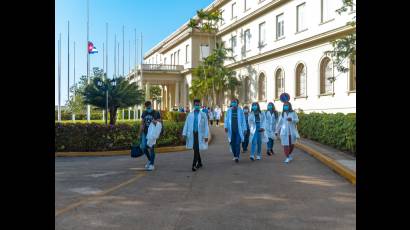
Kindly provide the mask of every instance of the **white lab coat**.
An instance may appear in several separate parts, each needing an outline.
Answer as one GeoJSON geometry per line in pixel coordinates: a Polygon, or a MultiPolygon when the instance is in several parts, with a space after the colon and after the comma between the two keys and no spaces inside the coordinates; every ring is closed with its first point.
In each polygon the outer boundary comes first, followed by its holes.
{"type": "MultiPolygon", "coordinates": [[[[244,140],[244,132],[248,130],[247,129],[244,112],[243,111],[242,109],[238,107],[237,110],[239,111],[237,112],[238,118],[237,117],[238,125],[238,130],[242,143],[244,140]]],[[[232,110],[230,107],[226,113],[225,112],[224,128],[227,128],[228,130],[228,142],[230,143],[232,139],[231,140],[232,134],[232,119],[231,121],[232,115],[232,110]]]]}
{"type": "Polygon", "coordinates": [[[214,112],[215,114],[215,118],[216,120],[220,120],[221,116],[221,108],[215,108],[214,112]]]}
{"type": "Polygon", "coordinates": [[[299,134],[296,128],[296,124],[299,120],[297,115],[296,112],[290,112],[288,113],[284,112],[280,115],[279,116],[279,120],[276,127],[276,131],[280,136],[282,145],[289,145],[289,134],[291,137],[291,144],[295,144],[296,140],[300,138],[299,134]],[[292,118],[292,121],[287,121],[288,117],[292,118]]]}
{"type": "Polygon", "coordinates": [[[157,122],[156,125],[152,122],[151,122],[149,126],[146,138],[147,140],[147,146],[151,148],[156,142],[156,141],[159,137],[161,132],[162,126],[161,122],[157,122]]]}
{"type": "Polygon", "coordinates": [[[210,109],[208,113],[209,119],[210,120],[214,120],[214,112],[211,108],[211,111],[210,109]]]}
{"type": "MultiPolygon", "coordinates": [[[[204,112],[200,111],[198,115],[198,134],[199,148],[200,150],[204,150],[208,149],[208,142],[205,142],[204,138],[208,138],[209,130],[207,115],[204,112]]],[[[194,144],[194,133],[193,135],[194,126],[193,128],[195,116],[194,111],[189,113],[186,119],[182,135],[187,137],[186,138],[186,148],[188,149],[192,149],[194,144]]]]}
{"type": "Polygon", "coordinates": [[[266,129],[266,133],[268,137],[268,138],[275,139],[275,132],[276,128],[277,120],[275,117],[275,113],[272,113],[271,115],[270,111],[266,111],[265,113],[266,123],[265,122],[266,129]]]}
{"type": "MultiPolygon", "coordinates": [[[[256,129],[256,124],[255,115],[253,111],[249,113],[248,118],[248,122],[250,131],[250,135],[249,140],[251,144],[255,133],[259,131],[257,130],[256,129]]],[[[261,132],[261,134],[262,142],[266,143],[269,141],[268,138],[266,130],[266,124],[266,120],[265,115],[262,111],[259,115],[260,115],[260,128],[261,128],[265,129],[265,131],[261,132]]]]}

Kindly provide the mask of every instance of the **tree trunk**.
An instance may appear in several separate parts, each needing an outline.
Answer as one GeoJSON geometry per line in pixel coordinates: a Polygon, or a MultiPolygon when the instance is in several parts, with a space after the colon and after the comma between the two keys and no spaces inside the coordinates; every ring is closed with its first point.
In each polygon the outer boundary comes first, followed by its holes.
{"type": "Polygon", "coordinates": [[[110,115],[110,125],[115,125],[117,117],[117,108],[111,108],[109,109],[110,115]]]}

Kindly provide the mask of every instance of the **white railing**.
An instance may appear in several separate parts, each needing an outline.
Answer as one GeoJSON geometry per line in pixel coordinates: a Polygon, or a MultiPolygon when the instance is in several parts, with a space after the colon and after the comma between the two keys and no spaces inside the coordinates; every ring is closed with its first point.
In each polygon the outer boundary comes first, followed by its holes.
{"type": "Polygon", "coordinates": [[[183,65],[173,65],[155,64],[142,64],[143,71],[182,71],[184,69],[183,65]]]}

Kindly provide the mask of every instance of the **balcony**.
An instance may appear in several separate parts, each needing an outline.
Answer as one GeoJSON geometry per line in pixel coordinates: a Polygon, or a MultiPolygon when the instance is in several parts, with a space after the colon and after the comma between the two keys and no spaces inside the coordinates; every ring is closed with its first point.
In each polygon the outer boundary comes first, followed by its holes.
{"type": "Polygon", "coordinates": [[[147,71],[155,71],[172,72],[179,72],[183,70],[184,68],[184,66],[182,65],[173,65],[155,64],[142,64],[142,68],[144,72],[147,71]]]}

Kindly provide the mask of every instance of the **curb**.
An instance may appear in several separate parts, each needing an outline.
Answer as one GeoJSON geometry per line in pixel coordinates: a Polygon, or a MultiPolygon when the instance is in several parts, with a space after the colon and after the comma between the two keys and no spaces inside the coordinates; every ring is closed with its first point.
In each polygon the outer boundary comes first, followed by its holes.
{"type": "MultiPolygon", "coordinates": [[[[84,157],[111,156],[115,156],[130,155],[130,150],[119,150],[117,151],[109,151],[89,152],[57,152],[55,153],[55,157],[84,157]]],[[[184,151],[188,151],[191,149],[186,149],[186,145],[183,145],[179,146],[161,147],[155,148],[155,154],[162,153],[179,152],[184,151]]],[[[209,140],[208,139],[208,144],[210,144],[213,138],[211,133],[209,140]]]]}
{"type": "Polygon", "coordinates": [[[298,143],[295,143],[295,147],[296,147],[306,152],[317,159],[336,172],[345,178],[351,183],[356,186],[356,173],[331,158],[328,157],[316,150],[306,145],[298,143]]]}

